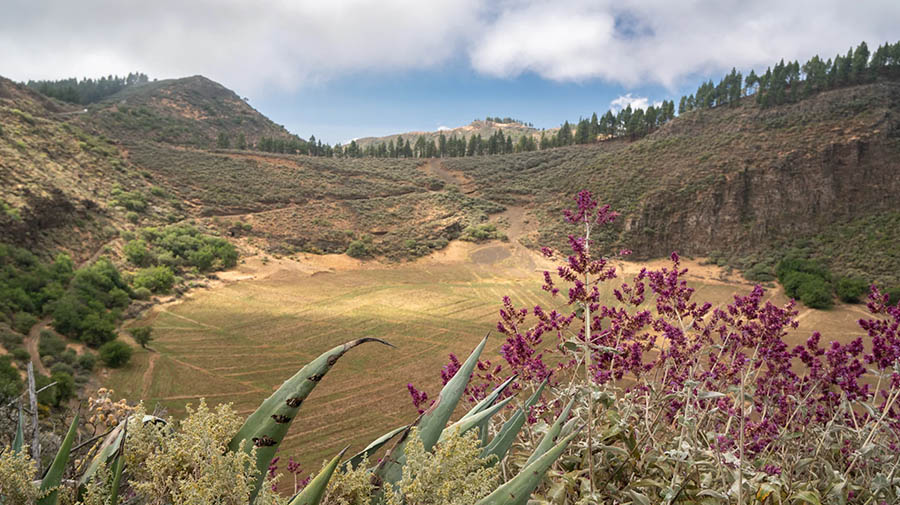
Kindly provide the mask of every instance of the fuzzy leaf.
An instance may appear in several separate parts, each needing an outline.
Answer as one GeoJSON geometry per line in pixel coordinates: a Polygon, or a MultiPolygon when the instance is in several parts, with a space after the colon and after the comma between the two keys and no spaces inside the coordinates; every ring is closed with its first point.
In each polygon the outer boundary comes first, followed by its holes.
{"type": "Polygon", "coordinates": [[[290,501],[288,505],[318,505],[326,491],[327,485],[338,465],[339,460],[350,446],[346,447],[337,455],[309,482],[305,488],[290,501]]]}
{"type": "Polygon", "coordinates": [[[339,358],[352,348],[367,342],[379,342],[386,345],[392,345],[378,338],[362,338],[335,347],[319,356],[282,384],[280,388],[264,401],[258,409],[250,415],[228,446],[228,450],[233,451],[243,450],[248,453],[256,446],[256,465],[258,476],[251,493],[250,503],[254,502],[260,486],[266,474],[268,466],[280,444],[283,440],[302,403],[339,358]]]}
{"type": "Polygon", "coordinates": [[[41,481],[40,489],[45,492],[51,491],[35,503],[38,505],[56,505],[58,498],[58,490],[69,456],[70,452],[77,430],[79,416],[77,412],[73,419],[66,436],[63,441],[51,465],[46,474],[41,481]]]}

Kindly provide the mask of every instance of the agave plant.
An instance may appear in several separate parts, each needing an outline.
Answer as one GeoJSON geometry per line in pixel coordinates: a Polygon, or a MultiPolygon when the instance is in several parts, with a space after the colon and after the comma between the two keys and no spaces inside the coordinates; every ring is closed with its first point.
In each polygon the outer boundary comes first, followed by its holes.
{"type": "MultiPolygon", "coordinates": [[[[504,458],[522,426],[529,407],[538,400],[543,386],[516,411],[490,441],[486,435],[491,417],[510,403],[513,396],[498,401],[515,376],[500,385],[456,422],[447,426],[451,415],[457,406],[487,340],[487,335],[474,350],[455,376],[446,384],[434,404],[413,423],[396,429],[375,440],[359,453],[340,463],[347,448],[339,452],[304,489],[289,501],[289,505],[319,505],[334,472],[351,468],[397,437],[397,440],[377,466],[371,470],[372,480],[380,485],[397,482],[401,476],[405,460],[403,450],[413,427],[427,450],[432,450],[438,442],[476,428],[482,433],[483,456],[496,463],[504,458]]],[[[250,456],[256,469],[249,502],[255,502],[268,467],[304,401],[338,359],[351,349],[366,342],[388,343],[380,339],[364,338],[337,346],[319,356],[286,381],[249,416],[227,445],[227,451],[236,453],[240,451],[250,456]]],[[[568,414],[567,408],[531,456],[519,475],[508,481],[482,500],[478,505],[522,505],[541,480],[545,473],[573,437],[573,433],[557,441],[561,427],[568,414]]],[[[77,481],[80,493],[93,480],[98,478],[98,468],[105,467],[110,470],[109,503],[117,503],[119,490],[123,482],[125,442],[129,425],[165,424],[164,420],[151,416],[130,416],[107,436],[85,471],[77,481]]],[[[37,505],[56,505],[64,469],[68,463],[79,419],[76,415],[51,466],[39,483],[41,492],[37,505]]],[[[21,415],[13,449],[21,452],[23,443],[21,415]]]]}

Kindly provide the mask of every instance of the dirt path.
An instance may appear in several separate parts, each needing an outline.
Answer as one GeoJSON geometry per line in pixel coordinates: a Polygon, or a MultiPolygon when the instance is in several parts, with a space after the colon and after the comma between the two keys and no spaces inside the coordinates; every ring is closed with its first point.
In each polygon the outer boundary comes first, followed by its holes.
{"type": "Polygon", "coordinates": [[[461,189],[463,193],[470,194],[476,191],[475,184],[468,178],[464,174],[446,169],[439,159],[430,159],[420,167],[428,173],[440,179],[446,183],[456,185],[461,189]]]}
{"type": "Polygon", "coordinates": [[[148,398],[152,384],[154,369],[157,361],[160,355],[157,353],[150,353],[148,366],[142,377],[142,387],[141,398],[148,398]]]}
{"type": "Polygon", "coordinates": [[[25,347],[31,356],[31,360],[34,364],[36,372],[49,376],[50,374],[49,370],[43,364],[40,359],[38,343],[40,334],[43,330],[47,329],[52,319],[50,316],[46,316],[31,328],[27,337],[25,340],[25,347]]]}

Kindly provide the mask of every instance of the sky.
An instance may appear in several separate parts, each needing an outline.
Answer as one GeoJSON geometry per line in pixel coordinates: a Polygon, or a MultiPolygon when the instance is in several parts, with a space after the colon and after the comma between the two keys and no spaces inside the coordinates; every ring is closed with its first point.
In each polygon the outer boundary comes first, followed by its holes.
{"type": "Polygon", "coordinates": [[[683,0],[608,1],[554,0],[276,0],[260,1],[216,0],[0,0],[0,75],[17,81],[124,74],[137,70],[159,79],[204,75],[237,92],[262,113],[306,139],[311,135],[331,144],[355,138],[460,126],[486,116],[514,117],[544,129],[627,105],[645,106],[693,92],[703,80],[718,80],[734,66],[746,75],[750,69],[763,70],[780,59],[804,61],[817,53],[827,59],[865,40],[872,49],[884,42],[900,40],[900,3],[896,0],[683,0]]]}

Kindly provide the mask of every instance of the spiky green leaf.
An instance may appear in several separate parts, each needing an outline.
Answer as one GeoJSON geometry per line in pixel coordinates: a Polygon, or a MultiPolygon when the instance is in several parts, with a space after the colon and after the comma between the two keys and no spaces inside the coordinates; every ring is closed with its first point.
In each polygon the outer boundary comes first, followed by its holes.
{"type": "Polygon", "coordinates": [[[232,451],[242,450],[249,453],[256,447],[256,466],[259,476],[254,484],[250,502],[254,502],[257,494],[270,462],[286,434],[302,403],[339,358],[352,348],[367,342],[379,342],[386,345],[392,345],[378,338],[362,338],[335,347],[319,356],[286,381],[279,389],[263,402],[257,410],[251,414],[229,444],[228,449],[232,451]]]}
{"type": "Polygon", "coordinates": [[[498,434],[491,441],[485,448],[482,453],[482,457],[488,458],[492,455],[497,457],[492,459],[495,463],[502,460],[516,439],[527,418],[527,412],[539,399],[547,383],[546,379],[529,398],[522,407],[519,408],[502,427],[498,434]]]}
{"type": "Polygon", "coordinates": [[[348,448],[346,447],[337,455],[309,482],[305,488],[290,501],[288,505],[318,505],[322,498],[329,482],[337,466],[340,459],[348,448]]]}
{"type": "Polygon", "coordinates": [[[21,452],[24,445],[24,424],[23,409],[21,400],[18,405],[18,418],[17,422],[16,433],[12,447],[13,452],[17,454],[21,452]]]}
{"type": "Polygon", "coordinates": [[[396,428],[376,439],[361,451],[341,464],[342,471],[348,468],[355,468],[368,456],[373,454],[386,444],[398,434],[407,429],[409,425],[396,428]]]}
{"type": "Polygon", "coordinates": [[[534,490],[541,482],[547,470],[562,453],[568,444],[579,433],[576,431],[564,438],[552,448],[529,465],[524,468],[514,477],[499,487],[486,497],[479,501],[476,505],[519,505],[526,502],[534,490]]]}
{"type": "Polygon", "coordinates": [[[517,374],[514,374],[492,391],[492,392],[479,402],[462,417],[462,419],[472,416],[490,407],[510,384],[517,378],[517,374]]]}
{"type": "Polygon", "coordinates": [[[526,467],[532,463],[539,457],[548,451],[555,444],[556,440],[567,421],[570,412],[575,402],[574,397],[567,405],[548,430],[532,454],[525,463],[526,467]]]}
{"type": "Polygon", "coordinates": [[[486,424],[494,414],[506,406],[514,397],[508,397],[502,401],[472,416],[463,418],[443,430],[439,439],[439,443],[452,435],[461,435],[474,428],[486,424]]]}
{"type": "MultiPolygon", "coordinates": [[[[424,414],[420,416],[417,422],[419,436],[426,450],[430,451],[439,438],[464,391],[480,355],[486,344],[488,336],[485,336],[454,376],[446,384],[435,401],[424,414]]],[[[398,482],[402,474],[402,467],[405,462],[404,450],[406,443],[406,437],[402,437],[390,450],[375,469],[376,480],[393,483],[398,482]]]]}
{"type": "Polygon", "coordinates": [[[58,498],[58,490],[66,465],[68,461],[70,452],[77,430],[79,416],[77,412],[73,419],[66,436],[63,441],[51,465],[46,474],[41,481],[40,489],[44,492],[50,492],[37,501],[37,505],[56,505],[58,498]]]}
{"type": "Polygon", "coordinates": [[[123,438],[113,466],[113,479],[110,491],[109,505],[118,505],[118,495],[125,463],[125,457],[124,453],[125,445],[125,441],[127,437],[127,417],[125,423],[125,427],[123,431],[123,438]]]}

